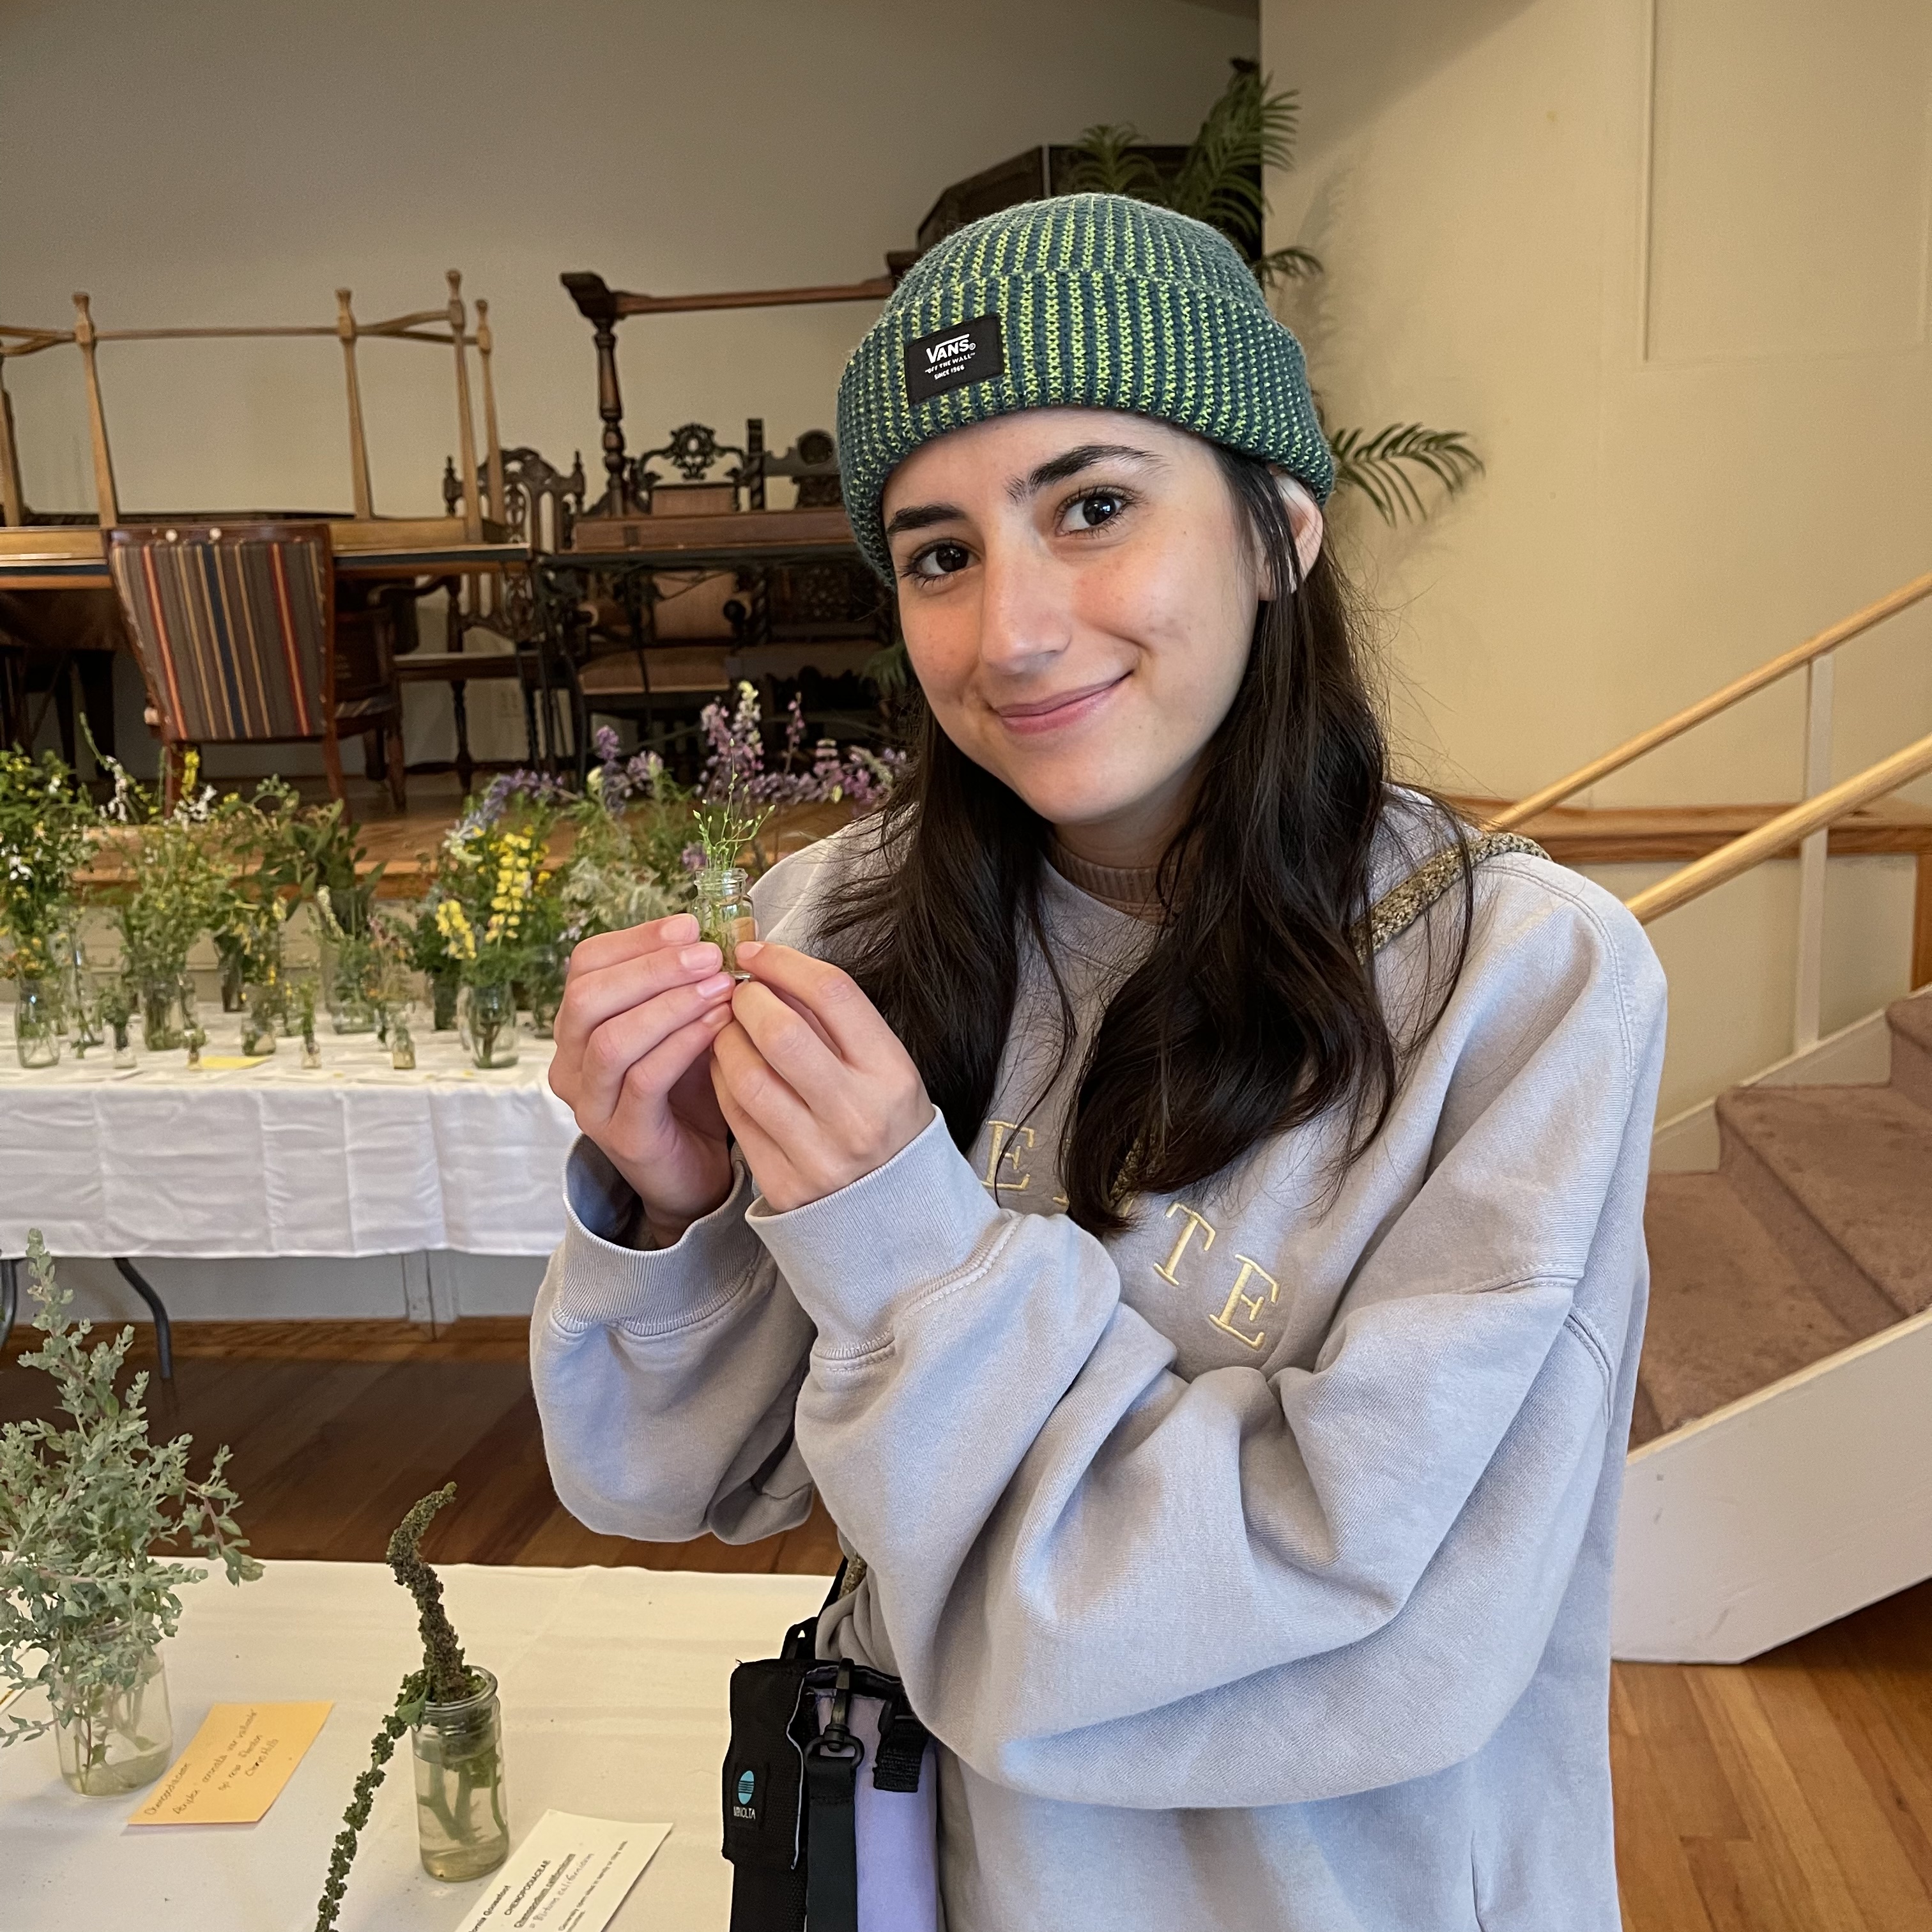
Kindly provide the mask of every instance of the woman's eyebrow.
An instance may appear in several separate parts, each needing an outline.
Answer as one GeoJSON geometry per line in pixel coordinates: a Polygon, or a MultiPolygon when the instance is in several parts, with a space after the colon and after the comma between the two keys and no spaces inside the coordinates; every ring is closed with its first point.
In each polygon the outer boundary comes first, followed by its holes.
{"type": "Polygon", "coordinates": [[[955,506],[937,502],[908,506],[896,512],[884,526],[887,538],[902,532],[917,530],[944,522],[964,520],[965,512],[955,506]]]}
{"type": "Polygon", "coordinates": [[[1162,466],[1162,459],[1154,452],[1134,446],[1095,443],[1076,446],[1038,466],[1024,476],[1013,478],[1007,485],[1009,496],[1017,504],[1052,484],[1066,481],[1098,464],[1108,462],[1124,462],[1156,469],[1162,466]]]}

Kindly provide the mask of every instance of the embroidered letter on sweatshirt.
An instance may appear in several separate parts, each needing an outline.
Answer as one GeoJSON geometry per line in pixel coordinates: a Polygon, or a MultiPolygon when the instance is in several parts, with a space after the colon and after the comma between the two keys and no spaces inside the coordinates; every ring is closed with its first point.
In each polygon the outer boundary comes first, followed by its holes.
{"type": "Polygon", "coordinates": [[[1023,1190],[1030,1184],[1031,1176],[1003,1181],[999,1178],[999,1170],[1003,1161],[1018,1175],[1020,1172],[1020,1137],[1023,1135],[1025,1146],[1030,1149],[1035,1143],[1035,1130],[1012,1123],[996,1120],[989,1121],[991,1147],[982,1184],[998,1194],[1002,1186],[1015,1192],[1023,1190]]]}
{"type": "Polygon", "coordinates": [[[1165,1217],[1171,1220],[1177,1213],[1186,1215],[1187,1220],[1166,1262],[1154,1265],[1154,1272],[1172,1286],[1181,1286],[1174,1271],[1197,1228],[1204,1235],[1202,1245],[1203,1252],[1211,1248],[1216,1232],[1199,1213],[1178,1201],[1170,1204],[1165,1217]]]}
{"type": "Polygon", "coordinates": [[[1251,1334],[1237,1324],[1238,1310],[1246,1312],[1240,1318],[1251,1325],[1258,1321],[1264,1304],[1272,1305],[1278,1300],[1278,1281],[1246,1255],[1236,1256],[1243,1265],[1228,1300],[1220,1313],[1210,1318],[1214,1325],[1232,1336],[1252,1349],[1258,1351],[1267,1340],[1265,1332],[1258,1329],[1251,1334]],[[1267,1294],[1246,1294],[1243,1292],[1252,1278],[1266,1283],[1267,1294]]]}

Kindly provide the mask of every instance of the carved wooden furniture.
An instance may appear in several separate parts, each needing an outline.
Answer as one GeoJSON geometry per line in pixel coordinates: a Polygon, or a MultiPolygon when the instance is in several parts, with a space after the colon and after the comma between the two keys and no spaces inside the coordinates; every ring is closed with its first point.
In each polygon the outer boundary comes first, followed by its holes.
{"type": "MultiPolygon", "coordinates": [[[[418,760],[409,769],[423,772],[453,770],[466,792],[477,766],[470,747],[466,688],[470,682],[515,680],[523,702],[527,764],[541,759],[536,696],[544,680],[539,657],[543,629],[532,598],[526,571],[476,574],[380,592],[395,618],[395,672],[400,683],[446,684],[450,691],[455,742],[453,759],[418,760]],[[431,652],[419,649],[415,604],[418,596],[440,588],[448,591],[447,649],[431,652]],[[469,650],[470,634],[477,632],[508,640],[510,651],[469,650]]],[[[514,446],[495,452],[495,477],[483,466],[476,479],[500,514],[508,537],[534,552],[567,548],[587,488],[580,454],[568,475],[557,470],[532,447],[514,446]]],[[[454,518],[464,494],[454,458],[446,458],[442,486],[446,510],[454,518]]]]}
{"type": "Polygon", "coordinates": [[[643,506],[637,495],[634,465],[626,456],[622,399],[616,358],[616,325],[624,318],[639,315],[884,300],[912,257],[888,257],[890,273],[859,283],[770,290],[741,290],[678,296],[660,296],[609,289],[601,277],[588,272],[566,273],[560,278],[580,311],[592,324],[598,376],[598,413],[604,425],[602,440],[607,484],[591,516],[619,517],[640,514],[643,506]]]}
{"type": "Polygon", "coordinates": [[[119,526],[108,532],[110,566],[147,689],[151,716],[163,742],[167,794],[172,798],[186,748],[211,743],[320,742],[332,795],[346,798],[339,744],[342,734],[383,734],[391,796],[399,812],[405,802],[400,696],[390,661],[386,626],[375,613],[338,634],[328,525],[326,523],[119,526]]]}

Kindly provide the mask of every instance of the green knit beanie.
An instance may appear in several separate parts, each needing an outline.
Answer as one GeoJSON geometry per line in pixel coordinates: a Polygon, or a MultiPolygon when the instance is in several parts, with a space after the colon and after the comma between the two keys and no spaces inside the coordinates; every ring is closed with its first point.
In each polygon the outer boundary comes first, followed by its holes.
{"type": "Polygon", "coordinates": [[[1333,488],[1334,465],[1307,386],[1304,356],[1294,336],[1273,316],[1253,277],[1228,238],[1204,224],[1128,197],[1083,194],[1020,205],[982,218],[942,240],[910,269],[848,362],[838,389],[838,440],[844,502],[860,549],[882,578],[892,578],[879,506],[891,471],[920,446],[956,428],[1030,406],[1088,406],[1149,415],[1280,466],[1324,502],[1333,488]]]}

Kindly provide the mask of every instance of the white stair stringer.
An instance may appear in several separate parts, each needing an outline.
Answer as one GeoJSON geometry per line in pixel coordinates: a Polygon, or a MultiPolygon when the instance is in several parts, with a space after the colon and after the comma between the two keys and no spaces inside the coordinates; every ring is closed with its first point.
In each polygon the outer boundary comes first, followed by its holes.
{"type": "Polygon", "coordinates": [[[1932,1310],[1927,1310],[1645,1444],[1629,1456],[1615,1570],[1612,1654],[1627,1661],[1739,1663],[1932,1576],[1932,1310]]]}

